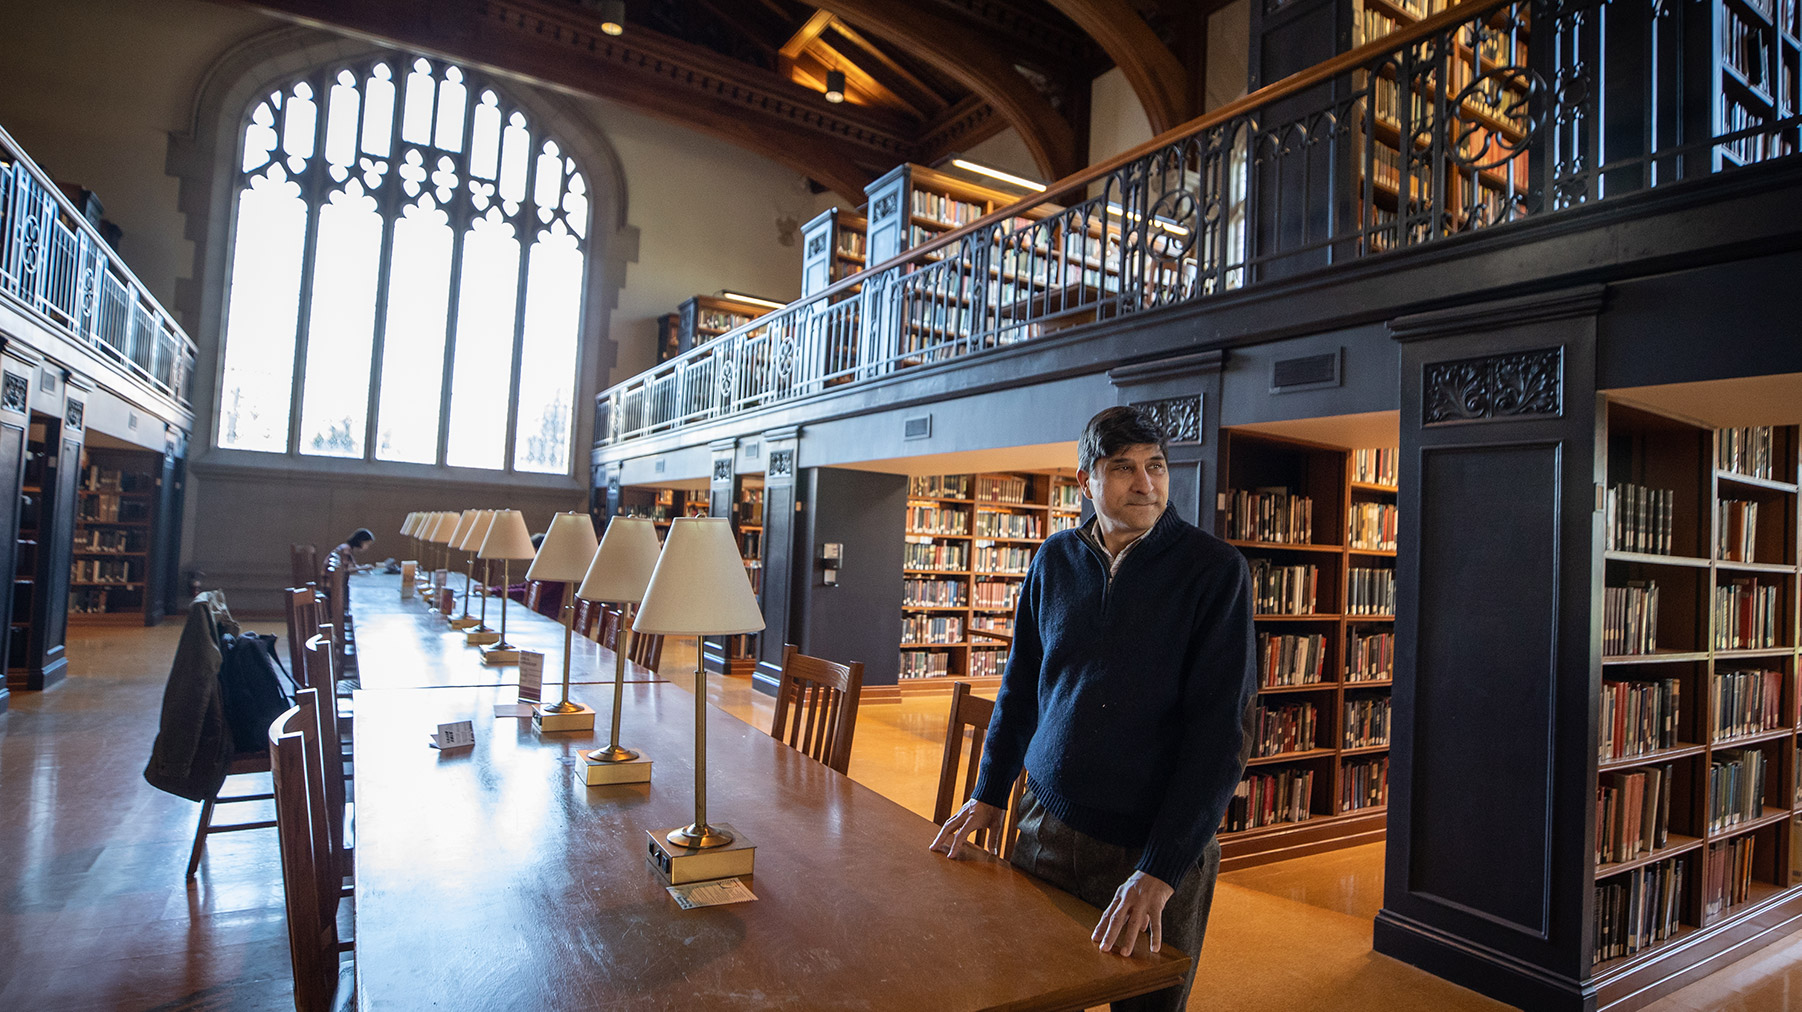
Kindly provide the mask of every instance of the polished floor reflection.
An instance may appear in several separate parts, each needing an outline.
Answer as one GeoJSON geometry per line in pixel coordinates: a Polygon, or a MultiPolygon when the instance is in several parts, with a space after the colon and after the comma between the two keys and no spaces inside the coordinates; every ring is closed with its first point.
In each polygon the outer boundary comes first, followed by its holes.
{"type": "MultiPolygon", "coordinates": [[[[140,776],[155,734],[162,689],[181,626],[173,622],[154,629],[79,628],[71,632],[72,677],[47,693],[15,693],[0,730],[0,1010],[272,1010],[293,1008],[275,835],[265,831],[214,836],[196,883],[182,879],[199,805],[152,790],[140,776]]],[[[1382,847],[1375,845],[1223,875],[1191,1009],[1247,1010],[1343,1009],[1388,1012],[1495,1009],[1503,1006],[1370,951],[1370,920],[1381,902],[1382,847]]],[[[930,813],[942,745],[946,696],[862,708],[850,773],[854,778],[922,815],[930,813]]],[[[1802,1010],[1802,936],[1797,934],[1651,1006],[1661,1012],[1802,1010]]],[[[772,705],[745,680],[710,678],[709,697],[758,727],[768,728],[772,705]]],[[[679,685],[690,684],[675,662],[690,653],[672,643],[664,673],[679,685]]]]}

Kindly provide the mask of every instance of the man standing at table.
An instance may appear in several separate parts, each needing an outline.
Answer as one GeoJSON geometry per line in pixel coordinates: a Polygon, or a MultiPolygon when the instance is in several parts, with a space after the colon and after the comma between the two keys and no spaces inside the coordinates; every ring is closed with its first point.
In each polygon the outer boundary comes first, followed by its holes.
{"type": "MultiPolygon", "coordinates": [[[[1245,766],[1243,717],[1255,691],[1252,583],[1240,553],[1169,511],[1164,434],[1136,409],[1115,406],[1090,419],[1079,444],[1079,484],[1096,515],[1079,529],[1056,533],[1042,544],[1020,594],[1011,648],[972,799],[949,818],[931,847],[955,859],[972,830],[1001,828],[1009,791],[1023,767],[1028,773],[1013,864],[1105,910],[1091,937],[1104,950],[1131,956],[1143,932],[1153,953],[1167,941],[1190,954],[1200,950],[1219,866],[1217,829],[1245,766]]],[[[1193,980],[1194,964],[1181,985],[1112,1006],[1117,1010],[1182,1009],[1193,980]]]]}

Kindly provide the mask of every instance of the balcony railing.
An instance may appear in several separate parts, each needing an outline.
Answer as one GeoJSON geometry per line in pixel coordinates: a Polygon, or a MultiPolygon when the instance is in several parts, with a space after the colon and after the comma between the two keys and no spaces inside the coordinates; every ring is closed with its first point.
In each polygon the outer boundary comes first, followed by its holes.
{"type": "MultiPolygon", "coordinates": [[[[604,445],[817,395],[829,389],[1018,344],[1062,328],[1169,307],[1354,261],[1439,243],[1492,227],[1524,228],[1564,210],[1797,153],[1802,0],[1472,0],[1242,98],[1106,163],[721,336],[598,395],[595,435],[604,445]]],[[[869,209],[870,226],[910,209],[879,201],[869,209]]]]}
{"type": "Polygon", "coordinates": [[[196,345],[88,222],[10,136],[0,128],[0,295],[12,298],[65,338],[88,346],[123,371],[185,407],[190,404],[190,382],[196,355],[196,345]]]}

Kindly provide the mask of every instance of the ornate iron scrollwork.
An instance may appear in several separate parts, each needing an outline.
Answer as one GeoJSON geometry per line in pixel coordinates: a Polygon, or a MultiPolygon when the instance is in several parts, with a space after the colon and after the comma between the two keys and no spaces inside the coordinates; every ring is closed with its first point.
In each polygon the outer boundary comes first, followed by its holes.
{"type": "Polygon", "coordinates": [[[771,450],[767,461],[766,478],[772,478],[792,476],[794,464],[794,450],[790,449],[771,450]]]}
{"type": "Polygon", "coordinates": [[[1133,402],[1132,406],[1148,417],[1166,436],[1172,443],[1198,443],[1202,441],[1202,402],[1200,394],[1141,402],[1133,402]]]}
{"type": "Polygon", "coordinates": [[[1556,417],[1562,414],[1562,347],[1429,364],[1423,373],[1423,424],[1429,425],[1502,418],[1556,417]]]}

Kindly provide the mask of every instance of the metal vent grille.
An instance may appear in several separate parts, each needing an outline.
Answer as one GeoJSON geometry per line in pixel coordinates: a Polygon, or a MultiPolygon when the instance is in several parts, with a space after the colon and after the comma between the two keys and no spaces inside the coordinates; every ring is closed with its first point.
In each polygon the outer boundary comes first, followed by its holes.
{"type": "Polygon", "coordinates": [[[903,419],[903,435],[905,440],[914,440],[930,438],[931,432],[931,415],[903,419]]]}
{"type": "Polygon", "coordinates": [[[1336,352],[1278,360],[1273,363],[1272,390],[1278,392],[1339,385],[1341,353],[1336,352]]]}

